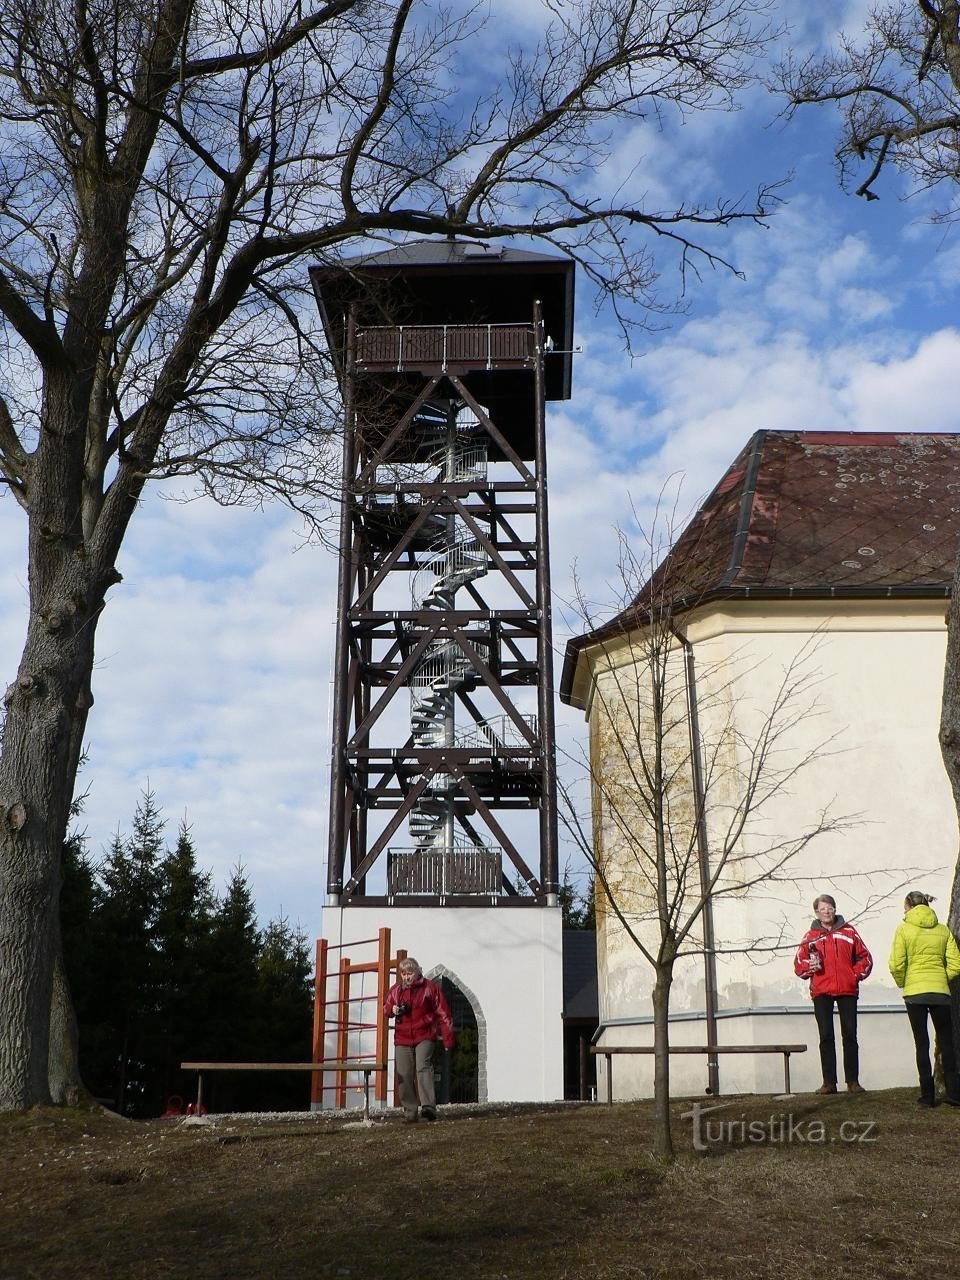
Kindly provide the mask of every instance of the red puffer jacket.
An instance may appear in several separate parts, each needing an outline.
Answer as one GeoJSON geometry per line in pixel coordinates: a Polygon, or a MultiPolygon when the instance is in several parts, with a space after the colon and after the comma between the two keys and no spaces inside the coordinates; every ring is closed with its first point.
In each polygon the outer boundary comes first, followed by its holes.
{"type": "Polygon", "coordinates": [[[395,1044],[409,1046],[441,1036],[445,1050],[453,1049],[455,1041],[454,1030],[450,1010],[438,984],[422,977],[406,987],[399,981],[391,987],[384,1001],[384,1011],[388,1017],[395,1017],[395,1044]],[[398,1015],[394,1015],[394,1006],[399,1006],[405,1011],[398,1015]]]}
{"type": "Polygon", "coordinates": [[[821,995],[838,996],[858,995],[859,983],[870,974],[873,964],[872,957],[855,928],[837,915],[831,928],[827,929],[816,919],[801,941],[795,955],[794,966],[797,976],[811,981],[810,993],[813,998],[821,995]],[[818,972],[810,972],[810,946],[812,942],[820,957],[821,967],[818,972]]]}

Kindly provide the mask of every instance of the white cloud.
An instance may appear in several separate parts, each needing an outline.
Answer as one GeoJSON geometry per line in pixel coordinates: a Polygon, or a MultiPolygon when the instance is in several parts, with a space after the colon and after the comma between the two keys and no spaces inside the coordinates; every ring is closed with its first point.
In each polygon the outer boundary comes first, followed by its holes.
{"type": "Polygon", "coordinates": [[[960,331],[947,328],[921,340],[914,351],[902,359],[873,360],[863,359],[852,364],[840,392],[840,400],[857,429],[903,431],[919,429],[933,431],[960,431],[960,406],[956,392],[956,372],[960,365],[960,331]]]}
{"type": "MultiPolygon", "coordinates": [[[[137,515],[120,563],[125,582],[112,590],[99,627],[94,685],[95,705],[88,724],[89,762],[81,781],[91,786],[83,821],[97,855],[119,824],[127,829],[140,789],[149,781],[169,821],[171,838],[183,813],[191,824],[201,865],[212,868],[221,889],[234,863],[244,863],[263,918],[283,910],[315,931],[325,883],[328,674],[336,565],[329,553],[316,548],[294,552],[300,541],[297,523],[280,512],[225,511],[206,503],[174,506],[151,497],[137,515]]],[[[25,571],[10,503],[0,504],[0,538],[6,552],[0,573],[0,659],[6,684],[12,677],[23,641],[26,603],[25,571]]]]}

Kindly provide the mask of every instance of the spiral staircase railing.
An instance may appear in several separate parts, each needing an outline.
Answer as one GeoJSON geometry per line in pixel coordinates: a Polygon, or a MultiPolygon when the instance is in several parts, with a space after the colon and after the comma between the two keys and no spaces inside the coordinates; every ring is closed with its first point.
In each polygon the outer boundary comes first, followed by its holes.
{"type": "MultiPolygon", "coordinates": [[[[455,782],[447,776],[427,787],[411,810],[407,825],[414,848],[389,850],[388,875],[391,891],[407,894],[434,892],[500,893],[501,851],[455,837],[454,808],[455,782]]],[[[472,662],[454,640],[441,640],[429,646],[410,678],[410,721],[413,746],[422,749],[459,745],[455,714],[457,689],[474,686],[479,678],[472,662]]],[[[457,591],[489,572],[489,558],[483,546],[460,521],[450,518],[444,533],[434,543],[432,555],[414,576],[410,587],[414,609],[452,610],[457,591]]],[[[429,464],[441,467],[440,477],[447,482],[474,483],[487,477],[488,449],[468,432],[457,431],[451,440],[449,435],[429,457],[429,464]]],[[[483,663],[491,662],[490,644],[476,639],[474,646],[483,663]]],[[[470,726],[471,744],[489,746],[489,739],[473,741],[478,727],[470,726]]]]}

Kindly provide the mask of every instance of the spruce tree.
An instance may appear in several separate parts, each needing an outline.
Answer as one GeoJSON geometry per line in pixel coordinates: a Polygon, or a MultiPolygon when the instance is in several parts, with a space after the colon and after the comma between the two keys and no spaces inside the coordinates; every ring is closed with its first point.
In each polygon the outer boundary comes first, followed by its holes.
{"type": "Polygon", "coordinates": [[[562,914],[562,927],[566,930],[595,930],[595,913],[594,876],[590,875],[586,897],[578,891],[572,882],[569,863],[564,868],[562,882],[559,889],[558,896],[562,914]]]}
{"type": "MultiPolygon", "coordinates": [[[[92,919],[98,942],[98,960],[96,965],[98,1025],[92,1050],[97,1054],[91,1085],[95,1093],[112,1098],[121,1114],[144,1115],[155,1110],[159,1088],[155,1049],[157,1037],[158,975],[156,928],[165,822],[148,785],[137,804],[131,836],[124,840],[118,831],[100,868],[101,897],[92,919]]],[[[86,1063],[81,1043],[81,1067],[86,1063]]]]}
{"type": "MultiPolygon", "coordinates": [[[[283,916],[269,923],[263,934],[258,958],[259,1028],[263,1052],[268,1060],[299,1062],[309,1061],[311,1053],[313,964],[307,938],[301,927],[292,928],[287,918],[283,916]]],[[[289,1075],[265,1082],[270,1087],[272,1109],[307,1109],[309,1105],[309,1078],[289,1075]]]]}
{"type": "Polygon", "coordinates": [[[78,1022],[82,1024],[87,1019],[96,999],[96,994],[93,968],[98,946],[93,920],[99,897],[95,868],[88,852],[86,835],[73,831],[64,844],[61,880],[61,928],[66,969],[78,1022]]]}
{"type": "MultiPolygon", "coordinates": [[[[312,1017],[312,956],[306,935],[282,916],[259,932],[251,889],[242,865],[236,866],[222,896],[215,896],[210,873],[200,870],[190,828],[183,820],[173,849],[164,847],[164,818],[149,786],[138,803],[129,838],[118,830],[98,867],[91,863],[82,834],[72,834],[64,853],[63,922],[80,1031],[80,1058],[84,1081],[95,1096],[128,1115],[160,1115],[171,1095],[190,1096],[196,1080],[178,1069],[183,1060],[264,1061],[307,1061],[310,1057],[312,1017]]],[[[307,1075],[212,1076],[207,1103],[215,1109],[302,1109],[309,1103],[307,1075]]]]}
{"type": "MultiPolygon", "coordinates": [[[[239,1061],[259,1059],[262,1048],[260,1021],[258,958],[261,943],[252,897],[244,868],[239,863],[233,871],[225,893],[216,904],[210,929],[205,980],[208,986],[210,1002],[204,1058],[208,1060],[239,1061]]],[[[251,1089],[242,1077],[214,1076],[211,1082],[211,1100],[219,1111],[246,1106],[251,1089]]]]}
{"type": "Polygon", "coordinates": [[[214,900],[211,875],[198,869],[195,848],[185,819],[180,825],[176,846],[165,855],[160,866],[159,889],[156,918],[158,1067],[163,1102],[173,1093],[183,1094],[193,1083],[179,1071],[179,1062],[195,1058],[203,1042],[210,1011],[210,997],[206,975],[214,900]]]}

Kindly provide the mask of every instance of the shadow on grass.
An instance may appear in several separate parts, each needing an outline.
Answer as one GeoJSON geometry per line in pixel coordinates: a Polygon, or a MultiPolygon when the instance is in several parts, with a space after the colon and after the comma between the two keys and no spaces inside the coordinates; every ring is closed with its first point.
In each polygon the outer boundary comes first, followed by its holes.
{"type": "Polygon", "coordinates": [[[954,1275],[960,1232],[949,1204],[960,1135],[960,1115],[945,1108],[919,1117],[910,1093],[898,1091],[852,1099],[732,1099],[718,1112],[746,1125],[787,1114],[798,1124],[875,1124],[878,1141],[864,1143],[719,1142],[700,1155],[690,1147],[689,1103],[674,1107],[678,1160],[662,1165],[650,1157],[651,1114],[646,1104],[446,1116],[438,1125],[405,1127],[391,1120],[363,1130],[287,1118],[273,1125],[235,1119],[206,1128],[123,1122],[90,1115],[78,1123],[59,1112],[0,1119],[0,1276],[5,1280],[155,1280],[182,1276],[195,1280],[290,1280],[334,1276],[361,1280],[543,1280],[670,1277],[674,1280],[779,1280],[786,1272],[800,1280],[854,1268],[859,1280],[915,1275],[917,1239],[922,1239],[925,1273],[954,1275]]]}

